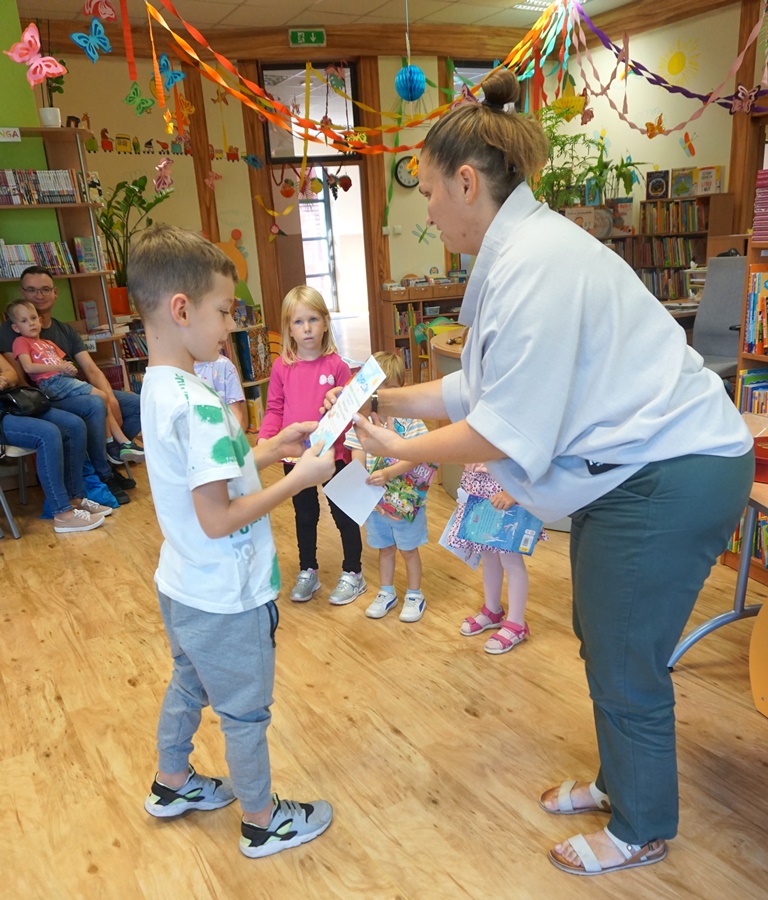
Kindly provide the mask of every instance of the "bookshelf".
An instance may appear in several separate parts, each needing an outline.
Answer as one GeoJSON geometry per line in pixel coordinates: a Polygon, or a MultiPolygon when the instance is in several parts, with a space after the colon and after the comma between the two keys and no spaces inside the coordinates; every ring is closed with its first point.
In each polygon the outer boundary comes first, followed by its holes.
{"type": "MultiPolygon", "coordinates": [[[[21,132],[21,147],[0,166],[0,236],[6,245],[28,249],[19,251],[18,265],[4,271],[0,283],[18,283],[18,266],[39,264],[53,270],[54,283],[67,282],[76,318],[81,318],[81,303],[95,301],[100,325],[112,330],[114,326],[108,298],[107,279],[110,273],[102,263],[92,271],[79,271],[74,238],[84,238],[99,248],[99,234],[94,212],[99,205],[89,200],[87,185],[87,168],[85,144],[94,135],[86,129],[67,128],[22,127],[21,132]],[[34,150],[42,143],[47,168],[39,165],[23,170],[20,163],[28,155],[34,159],[34,150]],[[58,234],[54,240],[38,241],[39,236],[51,237],[51,220],[38,218],[43,211],[55,217],[58,234]]],[[[117,341],[98,341],[95,360],[102,368],[113,367],[124,371],[117,341]]]]}
{"type": "MultiPolygon", "coordinates": [[[[740,412],[758,412],[768,393],[768,346],[764,347],[761,338],[763,333],[756,321],[759,317],[755,315],[756,304],[750,302],[750,292],[752,292],[755,266],[765,270],[768,280],[768,242],[757,242],[750,240],[747,246],[747,268],[741,318],[741,338],[738,357],[738,369],[735,400],[740,412]],[[761,394],[761,382],[765,382],[765,392],[761,394]]],[[[738,549],[742,525],[738,530],[721,559],[724,564],[738,570],[739,559],[738,549]]],[[[768,570],[759,557],[753,555],[748,576],[768,587],[768,570]]],[[[761,537],[761,529],[758,522],[757,537],[761,537]]],[[[765,325],[765,314],[761,317],[765,325]]]]}
{"type": "Polygon", "coordinates": [[[632,266],[648,289],[660,300],[679,300],[687,297],[686,271],[693,260],[699,266],[705,266],[708,259],[713,253],[709,245],[712,238],[731,234],[733,221],[734,199],[733,194],[718,193],[687,198],[641,201],[638,233],[631,240],[631,260],[628,246],[614,248],[632,266]]]}
{"type": "Polygon", "coordinates": [[[383,304],[384,349],[390,352],[395,352],[402,357],[407,370],[411,370],[409,327],[421,323],[428,324],[440,317],[457,320],[466,284],[450,283],[452,284],[427,285],[392,291],[382,290],[380,297],[383,304]]]}
{"type": "Polygon", "coordinates": [[[226,349],[229,357],[234,363],[239,375],[245,396],[249,422],[249,431],[257,433],[266,404],[266,398],[264,386],[268,384],[271,371],[272,357],[270,350],[270,341],[268,329],[264,326],[252,325],[235,329],[229,336],[226,349]]]}

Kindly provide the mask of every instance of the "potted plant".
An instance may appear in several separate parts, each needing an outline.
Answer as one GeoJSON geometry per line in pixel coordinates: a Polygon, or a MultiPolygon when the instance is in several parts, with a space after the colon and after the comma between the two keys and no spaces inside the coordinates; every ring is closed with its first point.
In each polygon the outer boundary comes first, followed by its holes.
{"type": "Polygon", "coordinates": [[[153,223],[149,214],[155,207],[166,200],[173,191],[169,189],[158,191],[150,199],[145,196],[148,181],[147,176],[142,176],[132,181],[120,181],[112,190],[107,192],[104,204],[96,213],[96,219],[105,240],[108,258],[114,273],[114,282],[118,292],[114,293],[115,289],[110,289],[110,301],[113,311],[118,314],[127,314],[130,310],[127,292],[127,271],[131,239],[139,231],[153,223]]]}
{"type": "MultiPolygon", "coordinates": [[[[41,90],[43,105],[39,110],[41,124],[46,127],[61,127],[61,113],[59,109],[54,106],[54,94],[63,94],[64,88],[64,75],[60,74],[55,77],[51,77],[45,78],[41,84],[41,90]]],[[[63,60],[58,61],[65,74],[67,71],[63,60]]]]}
{"type": "Polygon", "coordinates": [[[537,199],[546,201],[552,210],[559,210],[567,206],[579,205],[584,202],[585,180],[588,174],[590,157],[596,143],[582,133],[568,134],[562,132],[561,127],[567,120],[567,112],[548,106],[539,110],[537,114],[549,141],[549,152],[546,164],[534,181],[532,188],[537,199]]]}
{"type": "Polygon", "coordinates": [[[631,197],[633,182],[640,173],[639,166],[646,163],[636,163],[621,156],[618,163],[613,162],[605,157],[605,147],[602,141],[597,142],[598,153],[594,162],[586,169],[585,178],[585,184],[587,192],[586,200],[589,205],[598,205],[605,204],[608,198],[617,198],[619,194],[619,187],[623,188],[623,196],[631,197]]]}

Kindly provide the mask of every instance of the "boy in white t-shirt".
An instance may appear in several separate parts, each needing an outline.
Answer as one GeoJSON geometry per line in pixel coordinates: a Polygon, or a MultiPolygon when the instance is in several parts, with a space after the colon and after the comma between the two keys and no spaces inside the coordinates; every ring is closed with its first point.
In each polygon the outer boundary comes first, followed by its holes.
{"type": "Polygon", "coordinates": [[[129,287],[146,329],[150,357],[141,395],[142,430],[153,500],[164,538],[155,579],[174,664],[158,725],[159,767],[144,808],[153,816],[174,817],[190,809],[213,810],[239,799],[243,810],[240,849],[248,857],[261,857],[307,842],[322,833],[332,821],[332,807],[324,800],[302,803],[281,800],[271,792],[269,755],[266,737],[274,680],[276,604],[281,577],[267,513],[281,502],[309,486],[329,480],[335,469],[332,454],[303,449],[317,422],[295,423],[253,451],[230,409],[194,373],[194,361],[216,360],[221,342],[234,328],[231,310],[237,278],[235,267],[221,251],[195,233],[162,224],[148,229],[133,243],[128,275],[129,287]],[[203,708],[209,704],[220,717],[231,780],[198,775],[188,762],[203,708]],[[257,470],[286,456],[301,456],[291,475],[262,490],[257,470]]]}

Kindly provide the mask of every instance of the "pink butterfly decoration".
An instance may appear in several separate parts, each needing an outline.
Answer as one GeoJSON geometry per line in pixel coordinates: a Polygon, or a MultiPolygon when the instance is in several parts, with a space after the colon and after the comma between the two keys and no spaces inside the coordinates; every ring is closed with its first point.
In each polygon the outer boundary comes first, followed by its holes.
{"type": "Polygon", "coordinates": [[[222,176],[215,171],[211,170],[205,178],[204,180],[206,185],[212,190],[215,190],[217,180],[221,180],[222,176]]]}
{"type": "Polygon", "coordinates": [[[158,174],[154,179],[154,185],[156,193],[169,189],[173,183],[170,171],[173,164],[173,160],[166,157],[155,167],[158,174]]]}
{"type": "Polygon", "coordinates": [[[461,93],[451,105],[451,109],[455,108],[465,103],[469,103],[477,105],[481,103],[472,92],[470,88],[467,84],[462,84],[461,93]]]}
{"type": "Polygon", "coordinates": [[[739,83],[736,92],[731,101],[730,114],[733,115],[737,112],[749,113],[758,95],[760,86],[758,85],[749,91],[743,84],[739,83]]]}
{"type": "Polygon", "coordinates": [[[116,12],[109,0],[86,0],[82,8],[82,13],[86,16],[90,17],[94,16],[104,21],[116,21],[117,17],[116,12]]]}
{"type": "Polygon", "coordinates": [[[50,56],[40,56],[41,45],[38,27],[32,22],[24,31],[20,42],[13,44],[10,51],[2,51],[16,62],[26,64],[27,68],[26,77],[31,87],[40,84],[48,77],[57,77],[67,73],[67,69],[57,60],[50,56]]]}

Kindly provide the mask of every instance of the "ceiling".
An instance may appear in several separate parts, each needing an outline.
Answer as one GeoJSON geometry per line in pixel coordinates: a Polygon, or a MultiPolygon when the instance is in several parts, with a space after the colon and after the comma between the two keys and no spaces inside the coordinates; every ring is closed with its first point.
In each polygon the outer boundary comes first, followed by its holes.
{"type": "MultiPolygon", "coordinates": [[[[278,0],[175,0],[174,5],[180,16],[200,30],[213,30],[287,26],[300,27],[366,24],[393,24],[405,26],[407,4],[409,24],[449,25],[476,25],[488,27],[528,28],[537,20],[541,11],[513,8],[515,3],[527,0],[278,0]]],[[[17,4],[23,27],[31,19],[56,19],[81,24],[90,18],[82,14],[83,0],[18,0],[17,4]]],[[[634,0],[580,0],[591,17],[625,5],[634,0]]],[[[144,0],[127,0],[128,15],[133,26],[142,27],[148,23],[144,0]]],[[[153,4],[173,28],[175,18],[157,0],[153,4]]],[[[119,0],[109,0],[110,5],[119,12],[119,0]]]]}

